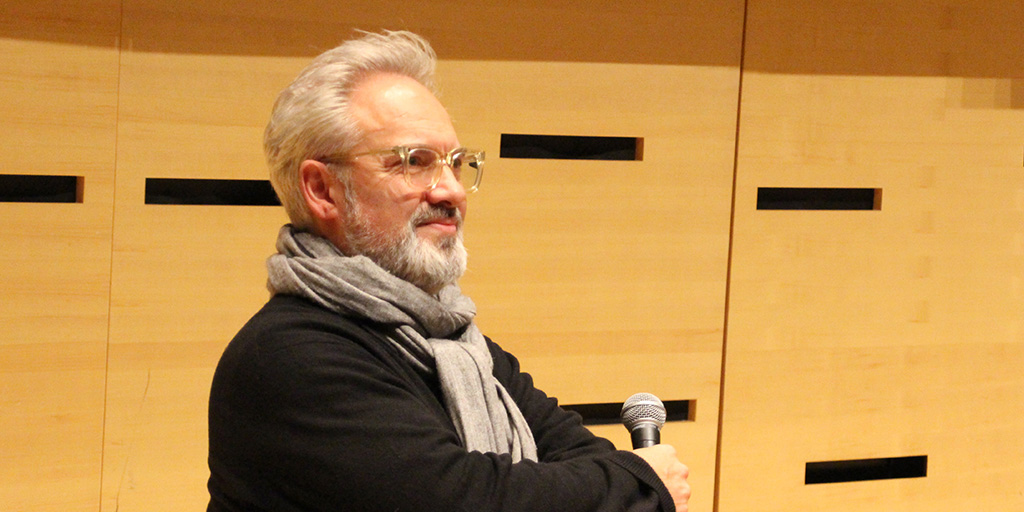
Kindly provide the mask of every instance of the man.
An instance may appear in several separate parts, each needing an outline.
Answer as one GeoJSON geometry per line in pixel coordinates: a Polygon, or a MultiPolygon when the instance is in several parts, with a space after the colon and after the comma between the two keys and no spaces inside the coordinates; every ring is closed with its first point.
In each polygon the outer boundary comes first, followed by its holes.
{"type": "Polygon", "coordinates": [[[668,445],[620,452],[582,427],[579,418],[533,387],[531,376],[519,371],[517,360],[482,335],[472,322],[476,306],[455,285],[467,265],[462,233],[467,193],[478,186],[484,153],[461,148],[449,117],[431,89],[435,57],[427,42],[408,32],[388,32],[350,41],[318,57],[278,98],[264,140],[273,184],[292,222],[279,232],[278,253],[268,260],[270,300],[231,341],[218,365],[210,395],[210,510],[524,511],[685,510],[689,494],[687,471],[668,445]]]}

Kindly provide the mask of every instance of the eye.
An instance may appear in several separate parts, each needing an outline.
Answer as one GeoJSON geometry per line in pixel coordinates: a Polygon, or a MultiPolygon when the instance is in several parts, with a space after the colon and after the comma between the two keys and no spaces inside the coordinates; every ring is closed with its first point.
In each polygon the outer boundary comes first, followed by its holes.
{"type": "Polygon", "coordinates": [[[409,150],[407,164],[409,168],[409,172],[420,172],[429,170],[434,166],[438,159],[438,155],[432,150],[424,148],[417,148],[409,150]]]}
{"type": "Polygon", "coordinates": [[[458,152],[460,153],[453,154],[451,160],[451,165],[452,169],[456,171],[460,170],[464,163],[465,159],[465,152],[458,152]]]}

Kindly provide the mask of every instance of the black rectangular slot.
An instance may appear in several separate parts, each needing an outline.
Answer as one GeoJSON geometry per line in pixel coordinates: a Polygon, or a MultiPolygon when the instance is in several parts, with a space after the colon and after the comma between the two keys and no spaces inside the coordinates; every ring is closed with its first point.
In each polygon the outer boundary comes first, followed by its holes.
{"type": "Polygon", "coordinates": [[[556,135],[502,134],[500,141],[500,158],[537,159],[607,160],[614,161],[638,161],[643,159],[643,139],[636,137],[567,136],[556,135]]]}
{"type": "Polygon", "coordinates": [[[769,188],[758,188],[757,205],[757,210],[881,210],[881,189],[869,188],[789,188],[785,187],[769,188]]]}
{"type": "Polygon", "coordinates": [[[911,456],[905,457],[847,460],[815,462],[807,463],[805,473],[805,484],[816,484],[895,479],[919,478],[927,476],[927,456],[911,456]]]}
{"type": "MultiPolygon", "coordinates": [[[[575,412],[582,416],[584,425],[590,426],[597,425],[621,424],[621,413],[623,402],[604,403],[561,405],[563,409],[575,412]]],[[[694,421],[695,400],[675,400],[662,402],[666,409],[667,417],[666,421],[694,421]]]]}
{"type": "Polygon", "coordinates": [[[279,206],[280,203],[269,181],[265,180],[213,179],[151,178],[147,178],[145,189],[145,204],[174,205],[225,205],[248,206],[279,206]]]}
{"type": "Polygon", "coordinates": [[[44,175],[28,175],[0,174],[0,202],[21,203],[82,203],[84,177],[78,176],[44,175]]]}

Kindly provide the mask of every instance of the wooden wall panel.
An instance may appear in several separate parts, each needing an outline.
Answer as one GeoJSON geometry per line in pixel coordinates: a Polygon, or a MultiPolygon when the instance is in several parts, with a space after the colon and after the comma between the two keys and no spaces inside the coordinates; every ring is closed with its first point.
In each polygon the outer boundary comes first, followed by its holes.
{"type": "Polygon", "coordinates": [[[804,2],[751,2],[747,26],[725,379],[719,510],[723,512],[754,510],[913,511],[948,507],[951,500],[974,510],[1018,510],[1024,507],[1024,375],[1024,288],[1024,175],[1021,171],[1024,140],[1024,111],[1014,95],[1024,71],[1024,60],[1003,58],[1005,45],[1020,46],[1019,4],[940,2],[926,4],[841,2],[811,6],[804,2]],[[862,187],[883,189],[880,211],[756,211],[757,187],[862,187]],[[914,456],[928,456],[927,477],[804,485],[806,462],[914,456]]]}
{"type": "MultiPolygon", "coordinates": [[[[726,250],[742,7],[738,1],[704,8],[665,1],[647,15],[616,8],[562,8],[525,4],[513,16],[499,3],[463,3],[446,8],[390,2],[327,6],[309,1],[261,6],[188,2],[170,7],[161,2],[134,0],[125,3],[110,342],[110,376],[103,495],[103,510],[175,510],[200,507],[205,501],[206,401],[210,375],[224,344],[265,299],[263,264],[283,216],[277,208],[143,205],[145,178],[265,178],[259,137],[275,95],[314,55],[351,35],[350,26],[375,30],[398,9],[407,14],[399,25],[427,35],[443,60],[438,79],[464,142],[482,145],[491,155],[482,192],[471,199],[468,237],[473,259],[465,287],[480,305],[482,324],[495,339],[522,356],[542,387],[568,402],[624,400],[631,393],[644,390],[699,402],[698,422],[667,428],[665,438],[682,444],[702,497],[693,510],[711,510],[726,250]],[[500,133],[644,136],[644,163],[505,161],[498,158],[500,133]],[[564,44],[553,45],[546,36],[575,18],[600,21],[600,32],[583,26],[564,44]],[[476,23],[480,38],[469,45],[461,29],[476,23]],[[555,64],[516,61],[523,58],[597,63],[555,64]],[[507,38],[509,25],[522,28],[513,44],[507,38]],[[637,94],[640,80],[648,84],[651,93],[637,94]]],[[[623,446],[626,432],[619,427],[609,432],[623,446]]]]}
{"type": "MultiPolygon", "coordinates": [[[[21,510],[164,510],[202,508],[206,501],[206,401],[212,369],[225,343],[265,299],[263,263],[284,216],[276,207],[144,205],[146,178],[265,178],[259,140],[273,97],[314,55],[351,35],[352,29],[409,28],[429,37],[442,57],[440,83],[463,142],[485,148],[490,156],[482,191],[471,199],[467,235],[472,262],[463,286],[479,304],[484,331],[519,356],[541,387],[568,403],[621,401],[637,390],[696,402],[695,421],[667,425],[664,434],[693,468],[694,511],[722,510],[914,510],[948,504],[951,492],[982,510],[1021,508],[1024,333],[1024,187],[1021,182],[1023,83],[1020,61],[1022,7],[1013,2],[775,2],[749,1],[742,92],[739,87],[744,2],[653,2],[640,9],[603,0],[573,7],[528,0],[512,8],[500,2],[271,3],[134,0],[49,0],[8,5],[0,16],[0,92],[5,96],[2,173],[84,175],[83,203],[51,205],[1,203],[0,298],[0,502],[21,510]],[[547,161],[500,158],[502,133],[643,137],[645,150],[641,162],[547,161]],[[757,187],[875,187],[883,190],[880,211],[757,211],[757,187]],[[806,486],[802,482],[807,461],[928,455],[926,478],[806,486]],[[731,289],[726,312],[726,281],[737,96],[742,93],[731,289]],[[722,338],[728,334],[720,471],[715,473],[722,338]]],[[[621,426],[595,427],[624,448],[628,442],[621,426]]]]}
{"type": "MultiPolygon", "coordinates": [[[[676,445],[693,469],[694,510],[710,510],[713,485],[733,151],[738,76],[736,67],[656,66],[638,64],[469,62],[447,63],[445,95],[452,107],[462,143],[498,148],[500,133],[526,133],[644,137],[644,161],[612,162],[489,158],[481,191],[472,197],[466,226],[471,268],[462,285],[480,306],[479,322],[486,333],[516,355],[541,387],[565,404],[621,402],[637,391],[648,391],[666,400],[696,400],[696,421],[667,424],[663,439],[676,445]],[[637,92],[638,78],[654,85],[637,92]]],[[[619,425],[600,430],[624,448],[630,447],[627,432],[619,425]]]]}
{"type": "Polygon", "coordinates": [[[0,92],[5,107],[0,111],[0,174],[80,176],[83,186],[81,203],[0,202],[0,452],[0,509],[23,511],[61,510],[80,511],[97,510],[99,499],[110,256],[117,80],[117,2],[101,1],[68,5],[58,1],[6,3],[0,16],[0,92]]]}
{"type": "Polygon", "coordinates": [[[157,14],[133,3],[126,7],[119,131],[117,195],[114,233],[107,427],[104,464],[103,510],[194,510],[206,507],[207,407],[212,372],[226,343],[267,298],[265,259],[273,250],[276,232],[287,219],[280,207],[213,205],[146,205],[146,178],[267,179],[261,148],[262,130],[276,91],[281,85],[275,65],[251,56],[162,54],[134,50],[134,43],[147,39],[157,14]]]}

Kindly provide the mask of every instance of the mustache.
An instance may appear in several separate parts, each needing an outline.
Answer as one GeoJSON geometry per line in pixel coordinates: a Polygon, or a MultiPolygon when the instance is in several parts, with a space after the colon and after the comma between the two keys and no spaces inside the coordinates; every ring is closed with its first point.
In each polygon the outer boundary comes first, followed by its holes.
{"type": "Polygon", "coordinates": [[[461,228],[463,221],[461,213],[457,208],[447,207],[440,205],[431,205],[427,204],[417,209],[410,220],[410,224],[414,226],[423,223],[439,220],[445,220],[454,219],[458,227],[461,228]]]}

